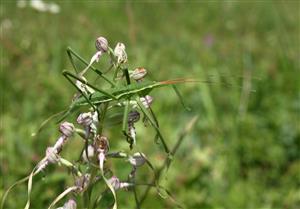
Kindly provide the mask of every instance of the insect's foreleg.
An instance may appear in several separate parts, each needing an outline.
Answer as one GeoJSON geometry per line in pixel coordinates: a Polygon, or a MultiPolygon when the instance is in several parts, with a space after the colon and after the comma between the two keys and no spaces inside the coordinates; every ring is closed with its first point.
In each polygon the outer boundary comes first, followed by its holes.
{"type": "Polygon", "coordinates": [[[64,75],[69,76],[81,82],[91,88],[105,95],[114,100],[117,100],[117,97],[106,91],[100,89],[91,84],[79,77],[65,70],[63,72],[64,75]]]}
{"type": "MultiPolygon", "coordinates": [[[[78,70],[76,66],[75,65],[74,61],[73,56],[77,58],[80,61],[86,66],[89,66],[89,63],[83,58],[75,52],[72,48],[68,47],[67,49],[67,53],[70,58],[70,60],[76,72],[76,74],[78,70]]],[[[92,66],[90,66],[90,68],[106,81],[113,87],[117,85],[107,77],[99,70],[95,68],[92,66]]]]}
{"type": "Polygon", "coordinates": [[[72,65],[77,75],[78,71],[78,70],[76,66],[73,58],[72,53],[73,52],[71,48],[67,48],[66,52],[67,50],[67,54],[72,65]]]}
{"type": "Polygon", "coordinates": [[[172,87],[176,94],[179,100],[183,107],[186,111],[191,111],[191,108],[187,106],[186,105],[184,102],[183,98],[177,87],[173,84],[172,83],[172,87]]]}
{"type": "MultiPolygon", "coordinates": [[[[82,91],[74,82],[69,76],[70,76],[70,73],[67,71],[63,71],[63,74],[66,79],[78,90],[88,103],[93,109],[95,111],[99,114],[97,107],[91,103],[91,102],[85,93],[83,92],[82,91]]],[[[81,78],[80,81],[84,83],[84,82],[81,78]]],[[[76,75],[75,77],[71,76],[71,77],[76,78],[76,75]]]]}

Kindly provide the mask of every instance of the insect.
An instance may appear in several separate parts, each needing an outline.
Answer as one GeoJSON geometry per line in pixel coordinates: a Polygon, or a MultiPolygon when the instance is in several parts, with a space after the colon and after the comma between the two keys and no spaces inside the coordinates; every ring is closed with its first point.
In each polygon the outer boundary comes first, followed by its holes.
{"type": "MultiPolygon", "coordinates": [[[[180,101],[187,110],[189,110],[184,103],[182,97],[174,84],[195,81],[191,79],[177,79],[158,82],[154,81],[132,82],[128,69],[114,63],[117,72],[113,73],[115,78],[111,79],[105,74],[91,65],[73,50],[68,47],[67,53],[71,63],[76,73],[75,74],[66,70],[63,71],[63,75],[78,91],[81,94],[75,98],[68,109],[64,113],[59,121],[63,120],[79,108],[83,106],[91,107],[93,111],[97,111],[99,117],[104,114],[99,111],[101,106],[106,106],[110,103],[114,102],[124,107],[122,126],[122,131],[126,138],[132,148],[134,141],[131,135],[127,133],[128,127],[128,115],[132,108],[132,103],[134,103],[144,115],[151,125],[156,130],[157,136],[160,140],[166,153],[170,154],[170,151],[159,128],[159,125],[155,115],[151,107],[146,108],[142,101],[142,99],[150,93],[154,89],[166,86],[172,86],[180,101]],[[78,71],[78,70],[74,62],[75,58],[76,58],[86,66],[86,68],[90,68],[107,83],[112,87],[109,89],[101,89],[90,83],[85,80],[78,71]],[[121,73],[126,82],[125,84],[116,81],[116,74],[121,73]],[[78,82],[79,82],[91,90],[85,92],[78,86],[78,82]]],[[[112,50],[108,50],[113,61],[114,56],[112,50]]]]}

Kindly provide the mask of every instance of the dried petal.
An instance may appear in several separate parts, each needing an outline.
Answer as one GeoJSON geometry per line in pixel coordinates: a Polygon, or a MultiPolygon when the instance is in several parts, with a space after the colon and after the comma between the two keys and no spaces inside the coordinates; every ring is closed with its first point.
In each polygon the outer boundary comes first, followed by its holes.
{"type": "Polygon", "coordinates": [[[120,63],[126,63],[127,61],[127,55],[125,50],[125,46],[124,44],[119,42],[119,44],[118,42],[114,50],[114,53],[117,58],[117,62],[120,63]]]}
{"type": "Polygon", "coordinates": [[[133,71],[131,72],[130,77],[131,77],[135,80],[138,81],[145,77],[147,73],[147,70],[145,68],[141,67],[140,67],[138,68],[137,68],[133,71]]]}
{"type": "Polygon", "coordinates": [[[106,154],[108,152],[109,148],[109,142],[107,138],[108,137],[97,135],[94,140],[94,145],[95,147],[98,152],[104,152],[106,154]]]}

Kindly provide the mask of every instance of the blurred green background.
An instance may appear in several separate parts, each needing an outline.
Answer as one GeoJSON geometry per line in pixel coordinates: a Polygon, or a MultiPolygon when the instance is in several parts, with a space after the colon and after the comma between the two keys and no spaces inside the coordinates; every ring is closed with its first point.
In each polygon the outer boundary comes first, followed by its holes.
{"type": "MultiPolygon", "coordinates": [[[[300,1],[184,1],[165,2],[107,1],[100,3],[96,1],[55,1],[60,7],[60,13],[39,12],[30,7],[19,8],[15,1],[3,0],[1,4],[1,75],[1,125],[0,130],[1,144],[1,184],[0,197],[7,187],[17,180],[27,175],[37,162],[43,157],[46,147],[54,143],[59,134],[55,122],[50,123],[37,137],[30,136],[48,116],[64,109],[68,106],[75,91],[61,74],[63,69],[72,69],[66,54],[66,47],[70,46],[87,60],[95,53],[94,42],[99,35],[106,36],[112,48],[118,41],[125,43],[131,70],[140,65],[148,69],[150,78],[160,80],[185,77],[203,80],[213,80],[212,84],[202,83],[188,83],[178,86],[187,104],[193,109],[187,113],[179,103],[171,89],[164,88],[153,91],[155,100],[153,107],[159,118],[162,130],[169,144],[174,144],[180,133],[193,116],[198,115],[199,119],[193,130],[185,139],[162,183],[170,190],[178,202],[190,209],[207,208],[264,209],[278,208],[295,209],[300,207],[300,135],[299,118],[300,104],[299,41],[300,1]]],[[[65,188],[73,182],[64,168],[52,168],[33,181],[32,208],[45,208],[65,188]]],[[[156,166],[162,161],[163,150],[158,148],[153,141],[153,132],[139,124],[138,129],[138,144],[156,166]]],[[[26,184],[14,189],[8,198],[7,208],[23,208],[26,201],[26,184]]],[[[153,189],[142,208],[175,208],[173,201],[160,199],[153,189]]],[[[106,132],[113,142],[113,150],[127,149],[120,133],[116,134],[121,127],[107,127],[106,132]]],[[[82,144],[79,138],[74,138],[62,155],[68,159],[76,160],[82,144]]],[[[118,191],[119,208],[134,208],[133,194],[118,191]]],[[[143,181],[149,180],[152,174],[146,169],[140,177],[143,181]]],[[[120,176],[126,177],[129,169],[118,165],[120,176]]]]}

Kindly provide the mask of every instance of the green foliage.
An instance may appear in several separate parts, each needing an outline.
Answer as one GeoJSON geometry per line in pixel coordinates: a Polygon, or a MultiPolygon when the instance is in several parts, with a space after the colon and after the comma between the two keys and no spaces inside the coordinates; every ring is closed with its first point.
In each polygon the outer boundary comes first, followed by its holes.
{"type": "MultiPolygon", "coordinates": [[[[100,35],[107,37],[110,44],[114,46],[117,40],[123,41],[128,47],[129,67],[133,69],[139,65],[145,67],[153,80],[160,80],[184,77],[205,80],[214,80],[212,84],[191,83],[178,86],[192,112],[185,112],[172,90],[154,91],[154,110],[159,115],[161,128],[169,144],[174,143],[185,124],[195,115],[199,115],[199,120],[193,132],[186,138],[174,159],[173,165],[167,173],[167,180],[162,179],[163,185],[171,191],[178,202],[187,208],[236,208],[241,209],[264,208],[297,208],[300,204],[300,132],[299,121],[300,103],[299,84],[300,80],[299,69],[299,10],[300,6],[298,1],[261,1],[240,3],[235,1],[221,2],[166,2],[162,3],[138,2],[111,2],[97,3],[93,1],[57,1],[61,8],[60,14],[40,13],[28,7],[21,9],[16,7],[16,1],[3,0],[1,4],[1,71],[0,75],[1,85],[0,168],[1,182],[0,197],[13,182],[26,176],[44,154],[47,145],[52,144],[59,134],[56,128],[56,124],[52,123],[35,138],[30,135],[38,129],[40,123],[50,115],[66,108],[71,100],[74,90],[61,75],[62,70],[72,68],[65,53],[67,46],[71,46],[88,60],[94,52],[94,39],[100,35]]],[[[45,208],[65,188],[72,182],[61,168],[49,168],[49,174],[35,185],[32,192],[32,208],[45,208]]],[[[138,138],[144,141],[141,146],[142,151],[147,148],[151,162],[158,162],[153,166],[159,166],[161,157],[149,134],[151,130],[142,131],[142,127],[137,127],[138,138]]],[[[22,208],[26,201],[26,187],[24,185],[15,189],[8,200],[8,208],[22,208]]],[[[160,199],[153,190],[145,202],[144,208],[174,208],[173,202],[160,199]]],[[[126,147],[121,134],[116,131],[120,126],[105,127],[109,138],[115,138],[112,147],[126,147]]],[[[78,151],[72,152],[82,146],[80,140],[74,138],[74,144],[63,153],[66,158],[76,160],[78,151]]],[[[119,204],[126,208],[134,208],[134,198],[120,192],[119,197],[119,204]]],[[[126,176],[128,169],[119,167],[120,176],[126,176]]],[[[146,171],[140,175],[147,177],[146,171]]],[[[99,69],[106,67],[98,64],[99,69]]]]}

